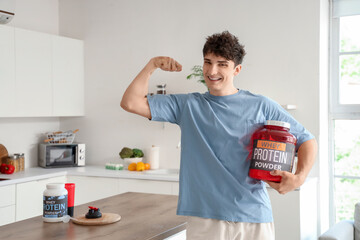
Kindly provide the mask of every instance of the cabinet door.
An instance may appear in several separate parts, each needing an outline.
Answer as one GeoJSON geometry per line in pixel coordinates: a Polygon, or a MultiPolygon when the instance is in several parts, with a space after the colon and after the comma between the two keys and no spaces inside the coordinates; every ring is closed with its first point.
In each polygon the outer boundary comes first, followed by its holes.
{"type": "Polygon", "coordinates": [[[75,183],[75,206],[93,201],[108,197],[113,196],[118,194],[118,179],[116,178],[89,177],[68,176],[66,180],[70,183],[75,183]]]}
{"type": "Polygon", "coordinates": [[[57,36],[53,36],[53,116],[80,116],[84,115],[84,74],[83,51],[83,41],[57,36]]]}
{"type": "Polygon", "coordinates": [[[161,181],[146,180],[132,179],[119,179],[119,193],[132,192],[152,193],[157,194],[172,194],[173,192],[173,186],[171,182],[161,181]]]}
{"type": "Polygon", "coordinates": [[[4,207],[12,205],[15,205],[15,185],[8,185],[6,186],[0,187],[0,207],[4,207]]]}
{"type": "Polygon", "coordinates": [[[0,187],[0,197],[1,195],[0,202],[0,226],[7,224],[12,223],[15,221],[15,185],[10,185],[6,186],[0,187]]]}
{"type": "Polygon", "coordinates": [[[172,187],[172,193],[170,194],[175,195],[179,195],[179,182],[173,182],[171,183],[172,187]]]}
{"type": "Polygon", "coordinates": [[[9,224],[15,222],[15,205],[13,205],[9,206],[0,208],[0,226],[7,224],[9,224]]]}
{"type": "Polygon", "coordinates": [[[17,106],[18,116],[52,116],[52,39],[51,35],[22,29],[15,29],[15,44],[16,80],[17,106]]]}
{"type": "Polygon", "coordinates": [[[17,194],[16,201],[16,221],[18,221],[33,217],[41,214],[41,210],[39,204],[43,203],[42,202],[42,196],[40,187],[37,185],[37,181],[31,181],[33,182],[29,182],[17,184],[16,189],[17,194]]]}
{"type": "Polygon", "coordinates": [[[0,95],[0,117],[8,117],[15,116],[15,63],[14,33],[14,28],[0,25],[0,87],[1,90],[0,95]]]}
{"type": "Polygon", "coordinates": [[[16,189],[16,221],[18,221],[33,217],[38,216],[43,214],[43,193],[46,188],[46,184],[51,183],[66,183],[66,176],[61,176],[63,177],[58,177],[41,180],[17,184],[16,189]]]}

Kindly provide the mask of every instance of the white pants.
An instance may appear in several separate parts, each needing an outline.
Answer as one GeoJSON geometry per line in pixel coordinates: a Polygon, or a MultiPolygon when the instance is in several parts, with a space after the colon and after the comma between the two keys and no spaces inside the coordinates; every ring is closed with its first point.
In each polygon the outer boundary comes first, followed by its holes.
{"type": "Polygon", "coordinates": [[[275,240],[275,231],[273,222],[269,223],[258,223],[236,222],[232,222],[220,220],[203,218],[195,217],[188,217],[186,233],[186,239],[189,240],[275,240]]]}

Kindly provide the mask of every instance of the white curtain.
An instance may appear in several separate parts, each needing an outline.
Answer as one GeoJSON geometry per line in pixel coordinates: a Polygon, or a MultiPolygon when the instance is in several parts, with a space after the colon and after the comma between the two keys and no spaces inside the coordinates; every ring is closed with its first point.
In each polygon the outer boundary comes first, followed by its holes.
{"type": "Polygon", "coordinates": [[[335,18],[337,18],[345,16],[360,15],[360,0],[332,0],[333,2],[333,12],[332,16],[335,18]]]}

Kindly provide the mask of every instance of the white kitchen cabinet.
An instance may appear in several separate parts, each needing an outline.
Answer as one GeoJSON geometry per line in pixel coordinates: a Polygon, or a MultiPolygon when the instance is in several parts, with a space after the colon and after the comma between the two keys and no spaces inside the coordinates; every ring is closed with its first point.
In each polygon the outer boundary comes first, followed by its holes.
{"type": "Polygon", "coordinates": [[[75,205],[78,205],[97,200],[108,197],[127,192],[138,192],[160,194],[167,194],[178,195],[178,182],[159,181],[147,180],[136,179],[114,178],[97,177],[75,176],[67,176],[67,182],[71,183],[75,183],[75,205]]]}
{"type": "Polygon", "coordinates": [[[0,207],[0,226],[8,224],[15,222],[15,205],[10,205],[12,206],[0,207]]]}
{"type": "Polygon", "coordinates": [[[0,26],[0,87],[1,91],[0,98],[0,117],[15,116],[15,101],[16,99],[15,94],[15,58],[14,51],[15,53],[14,40],[14,28],[1,25],[0,26]]]}
{"type": "Polygon", "coordinates": [[[84,115],[84,76],[83,41],[57,36],[53,36],[53,116],[80,116],[84,115]]]}
{"type": "Polygon", "coordinates": [[[11,223],[15,222],[15,185],[10,185],[6,186],[0,187],[0,226],[11,223]]]}
{"type": "Polygon", "coordinates": [[[27,117],[38,116],[52,116],[52,36],[48,34],[15,28],[15,51],[16,73],[16,104],[17,116],[27,117]]]}
{"type": "Polygon", "coordinates": [[[112,196],[117,195],[118,193],[118,179],[116,178],[92,177],[74,176],[67,176],[67,183],[75,183],[75,206],[89,202],[112,196]]]}
{"type": "Polygon", "coordinates": [[[132,192],[152,193],[157,194],[173,194],[173,186],[172,182],[162,181],[147,180],[135,179],[119,179],[119,193],[132,192]]]}
{"type": "Polygon", "coordinates": [[[179,195],[179,182],[173,182],[171,183],[172,187],[172,193],[170,194],[175,195],[179,195]]]}
{"type": "Polygon", "coordinates": [[[311,179],[303,184],[300,189],[288,193],[284,195],[279,194],[276,190],[268,187],[268,191],[272,206],[275,228],[276,240],[298,240],[317,239],[317,186],[316,179],[311,179]]]}
{"type": "Polygon", "coordinates": [[[84,71],[83,48],[83,41],[79,40],[22,29],[0,25],[0,85],[2,91],[0,95],[0,117],[31,117],[54,116],[84,116],[84,71]]]}
{"type": "Polygon", "coordinates": [[[16,221],[18,221],[33,217],[38,216],[43,214],[43,193],[46,188],[46,184],[51,183],[66,183],[66,176],[60,176],[62,177],[57,177],[40,180],[23,183],[16,184],[16,221]]]}

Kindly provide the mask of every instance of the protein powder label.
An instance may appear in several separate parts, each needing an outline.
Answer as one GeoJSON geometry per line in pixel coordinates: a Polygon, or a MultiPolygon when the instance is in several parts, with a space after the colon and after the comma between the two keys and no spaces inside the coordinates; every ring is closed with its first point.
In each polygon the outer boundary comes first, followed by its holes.
{"type": "Polygon", "coordinates": [[[255,169],[265,170],[267,171],[278,170],[291,172],[292,170],[294,156],[295,150],[295,146],[292,144],[273,141],[265,140],[254,140],[252,159],[250,168],[255,169]]]}
{"type": "Polygon", "coordinates": [[[62,217],[67,214],[67,208],[68,196],[66,195],[62,195],[60,196],[44,196],[43,199],[43,217],[48,218],[57,218],[62,217]]]}

